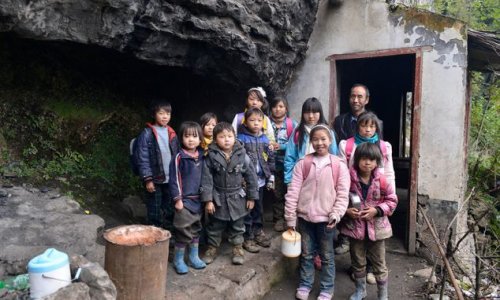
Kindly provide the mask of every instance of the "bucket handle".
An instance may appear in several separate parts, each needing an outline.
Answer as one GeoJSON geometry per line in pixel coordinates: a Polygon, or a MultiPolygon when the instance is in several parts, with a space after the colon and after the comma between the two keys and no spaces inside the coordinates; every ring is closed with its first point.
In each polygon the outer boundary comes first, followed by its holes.
{"type": "MultiPolygon", "coordinates": [[[[295,246],[295,245],[297,241],[297,234],[294,234],[294,241],[293,245],[295,246]]],[[[295,227],[292,227],[287,230],[291,231],[295,232],[295,227]]]]}
{"type": "Polygon", "coordinates": [[[74,278],[70,280],[63,279],[50,276],[46,275],[47,274],[42,274],[42,278],[44,278],[56,280],[66,282],[72,282],[79,279],[81,272],[82,269],[80,268],[78,268],[74,278]]]}

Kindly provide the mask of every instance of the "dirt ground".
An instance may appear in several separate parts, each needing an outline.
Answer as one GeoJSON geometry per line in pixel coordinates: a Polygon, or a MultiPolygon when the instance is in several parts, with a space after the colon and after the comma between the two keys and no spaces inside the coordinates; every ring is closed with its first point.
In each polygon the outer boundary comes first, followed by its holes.
{"type": "MultiPolygon", "coordinates": [[[[389,270],[389,299],[426,299],[425,294],[421,292],[425,284],[425,279],[411,276],[410,274],[418,270],[428,267],[424,259],[417,257],[407,255],[403,247],[398,240],[392,239],[387,242],[386,247],[387,251],[386,258],[389,270]]],[[[354,291],[354,283],[349,277],[347,272],[350,265],[350,258],[348,253],[336,256],[336,268],[335,291],[334,299],[348,299],[349,295],[354,291]]],[[[295,299],[295,291],[298,285],[299,277],[297,269],[290,273],[290,276],[284,279],[271,289],[271,291],[262,299],[266,300],[295,299]]],[[[376,299],[376,285],[368,285],[368,297],[365,299],[376,299]]],[[[309,299],[315,299],[319,293],[317,278],[316,276],[315,286],[310,295],[309,299]]]]}

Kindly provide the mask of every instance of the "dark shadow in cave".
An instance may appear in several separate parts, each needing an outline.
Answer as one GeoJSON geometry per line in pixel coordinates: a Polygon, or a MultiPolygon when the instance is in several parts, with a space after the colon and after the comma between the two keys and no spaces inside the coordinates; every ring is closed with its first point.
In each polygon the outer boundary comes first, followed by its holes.
{"type": "MultiPolygon", "coordinates": [[[[171,102],[173,107],[172,125],[175,129],[183,120],[198,120],[203,113],[209,111],[215,112],[221,120],[231,121],[235,113],[243,109],[246,96],[246,91],[252,84],[241,81],[241,86],[235,86],[218,79],[225,76],[206,76],[195,74],[189,68],[161,66],[142,61],[129,54],[125,54],[98,46],[78,44],[71,42],[58,41],[46,42],[19,38],[12,34],[0,34],[0,40],[3,48],[8,50],[10,62],[22,69],[21,74],[26,75],[16,79],[16,86],[30,85],[29,80],[37,80],[31,73],[37,73],[30,68],[32,60],[36,60],[52,71],[67,70],[73,77],[70,82],[86,82],[97,88],[107,89],[119,98],[122,104],[141,110],[147,109],[151,100],[158,99],[165,99],[171,102]]],[[[224,65],[221,70],[229,67],[224,65]]],[[[84,101],[92,101],[91,98],[84,101]]]]}

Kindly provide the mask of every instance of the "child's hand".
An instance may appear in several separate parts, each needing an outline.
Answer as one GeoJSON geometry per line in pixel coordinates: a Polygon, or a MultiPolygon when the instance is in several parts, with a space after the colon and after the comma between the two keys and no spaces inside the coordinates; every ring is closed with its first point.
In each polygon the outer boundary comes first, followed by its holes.
{"type": "Polygon", "coordinates": [[[247,200],[246,203],[246,207],[248,210],[252,210],[254,208],[255,202],[254,200],[247,200]]]}
{"type": "Polygon", "coordinates": [[[360,213],[360,218],[364,220],[372,220],[377,214],[378,213],[376,208],[374,207],[367,207],[369,208],[364,208],[360,213]]]}
{"type": "Polygon", "coordinates": [[[211,202],[207,202],[205,206],[205,211],[209,214],[214,214],[215,212],[215,207],[213,203],[213,202],[209,201],[211,202]]]}
{"type": "Polygon", "coordinates": [[[358,209],[353,207],[346,209],[346,214],[352,219],[358,219],[360,217],[360,213],[358,209]]]}
{"type": "Polygon", "coordinates": [[[332,221],[331,223],[328,223],[326,227],[329,229],[331,229],[335,227],[336,225],[336,221],[332,221]]]}
{"type": "Polygon", "coordinates": [[[178,212],[179,211],[183,209],[183,201],[181,200],[179,200],[175,202],[175,208],[178,212]]]}
{"type": "Polygon", "coordinates": [[[146,190],[150,193],[156,192],[155,191],[155,186],[153,182],[154,181],[148,181],[146,184],[146,190]]]}
{"type": "Polygon", "coordinates": [[[276,142],[270,142],[270,146],[272,146],[271,150],[277,151],[277,149],[278,151],[280,147],[279,144],[276,142]]]}

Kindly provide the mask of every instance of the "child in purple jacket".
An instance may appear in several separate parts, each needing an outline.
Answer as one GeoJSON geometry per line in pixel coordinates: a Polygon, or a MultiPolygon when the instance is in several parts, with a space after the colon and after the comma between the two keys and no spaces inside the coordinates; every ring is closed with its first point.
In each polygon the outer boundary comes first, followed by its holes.
{"type": "Polygon", "coordinates": [[[392,237],[392,229],[388,217],[394,212],[398,201],[394,187],[386,178],[379,169],[383,158],[380,148],[375,144],[366,142],[358,145],[355,150],[353,165],[350,170],[351,182],[350,194],[351,202],[346,212],[345,224],[340,229],[342,234],[349,237],[351,261],[355,277],[356,289],[349,299],[354,300],[360,300],[366,298],[366,258],[369,258],[373,266],[373,270],[378,286],[378,300],[388,299],[387,291],[388,271],[385,260],[385,239],[392,237]]]}

